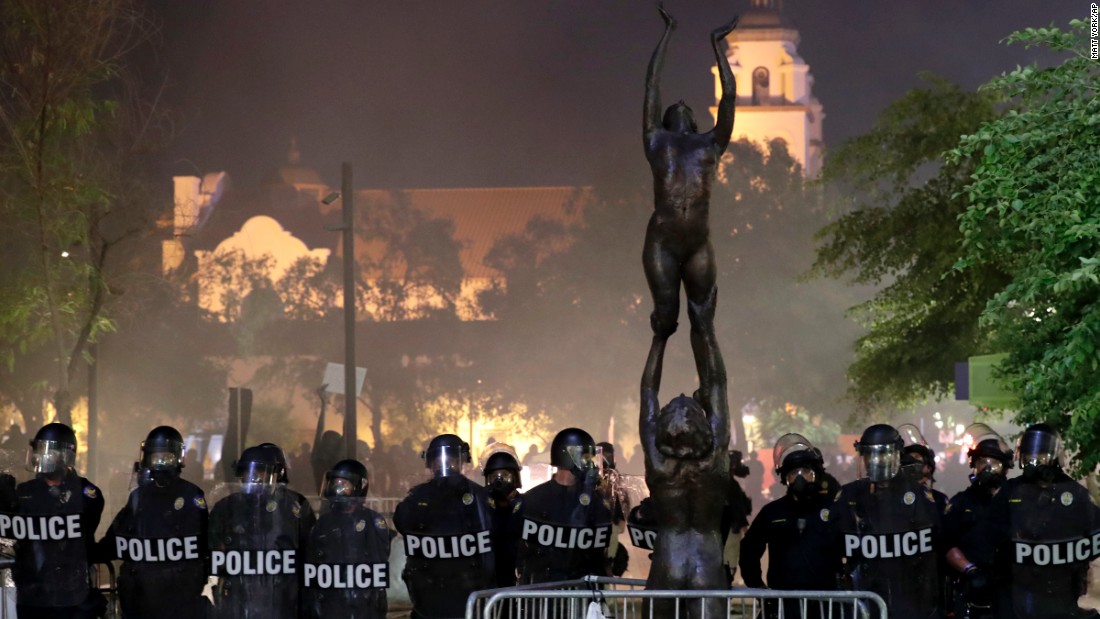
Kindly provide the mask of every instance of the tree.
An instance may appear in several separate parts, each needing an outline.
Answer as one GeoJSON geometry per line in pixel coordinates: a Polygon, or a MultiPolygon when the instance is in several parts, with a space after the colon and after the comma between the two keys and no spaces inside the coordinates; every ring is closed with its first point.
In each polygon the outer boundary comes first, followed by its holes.
{"type": "Polygon", "coordinates": [[[1043,421],[1061,429],[1070,448],[1076,451],[1076,471],[1092,472],[1100,461],[1100,391],[1096,378],[1100,360],[1100,138],[1100,67],[1090,55],[1087,22],[1074,20],[1066,31],[1054,27],[1025,29],[1008,37],[1007,42],[1042,47],[1069,55],[1061,64],[1045,69],[1025,66],[991,80],[982,89],[1010,99],[1014,109],[968,133],[950,155],[952,164],[970,159],[978,164],[961,194],[970,202],[961,219],[962,249],[957,274],[971,277],[989,268],[1002,269],[1010,278],[990,295],[981,315],[981,325],[990,335],[989,351],[1007,353],[998,373],[1005,386],[1019,398],[1014,420],[1022,424],[1043,421]]]}
{"type": "Polygon", "coordinates": [[[962,253],[958,218],[971,204],[964,190],[977,164],[965,156],[945,163],[942,154],[957,144],[960,136],[997,117],[997,94],[987,91],[972,93],[933,75],[924,75],[927,86],[913,90],[886,107],[868,134],[849,140],[828,154],[821,181],[844,213],[817,232],[819,243],[811,276],[849,278],[853,283],[878,287],[872,298],[851,308],[848,313],[864,325],[868,331],[855,341],[856,359],[848,368],[849,395],[856,405],[857,418],[905,406],[925,397],[941,398],[951,392],[954,364],[983,348],[984,336],[977,319],[988,298],[1008,281],[999,264],[990,262],[965,272],[951,269],[962,253]]]}
{"type": "Polygon", "coordinates": [[[19,408],[29,429],[42,422],[42,396],[48,383],[58,419],[71,423],[72,384],[90,343],[112,326],[106,311],[115,289],[108,272],[121,243],[149,226],[142,213],[148,203],[132,164],[160,134],[159,112],[137,98],[124,66],[126,55],[145,42],[150,27],[142,13],[128,0],[95,0],[76,4],[12,0],[0,4],[0,219],[4,226],[3,261],[17,267],[0,274],[0,349],[7,383],[19,383],[4,396],[19,408]],[[48,362],[53,370],[43,374],[25,372],[40,367],[34,360],[48,362]]]}

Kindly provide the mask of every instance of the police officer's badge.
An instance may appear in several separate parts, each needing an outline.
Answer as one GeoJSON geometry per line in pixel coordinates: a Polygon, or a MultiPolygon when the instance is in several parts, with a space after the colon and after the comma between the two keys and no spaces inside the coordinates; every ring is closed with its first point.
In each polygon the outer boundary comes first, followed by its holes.
{"type": "Polygon", "coordinates": [[[1073,503],[1074,499],[1072,493],[1067,491],[1062,493],[1060,497],[1060,501],[1063,505],[1068,507],[1073,503]]]}
{"type": "Polygon", "coordinates": [[[266,505],[266,512],[273,513],[277,508],[277,503],[273,500],[269,500],[266,505]]]}
{"type": "Polygon", "coordinates": [[[830,512],[828,508],[825,508],[820,511],[819,515],[822,522],[828,522],[829,520],[830,512]]]}
{"type": "Polygon", "coordinates": [[[301,512],[301,507],[298,503],[294,503],[291,508],[292,513],[295,518],[299,517],[301,512]]]}
{"type": "Polygon", "coordinates": [[[360,520],[356,522],[355,528],[356,532],[362,532],[365,528],[366,525],[365,520],[360,520]]]}
{"type": "Polygon", "coordinates": [[[97,489],[92,486],[84,486],[83,492],[88,498],[95,499],[97,496],[97,489]]]}
{"type": "Polygon", "coordinates": [[[472,493],[466,492],[462,497],[462,501],[464,505],[468,506],[472,504],[474,499],[472,493]]]}
{"type": "Polygon", "coordinates": [[[903,502],[907,505],[913,505],[916,499],[915,494],[911,491],[907,491],[903,496],[903,502]]]}
{"type": "Polygon", "coordinates": [[[175,500],[174,505],[174,509],[178,511],[182,509],[185,503],[183,497],[179,497],[175,500]]]}
{"type": "Polygon", "coordinates": [[[580,504],[584,506],[590,505],[591,500],[591,496],[587,493],[581,493],[579,499],[580,504]]]}
{"type": "Polygon", "coordinates": [[[200,496],[201,497],[195,497],[193,500],[194,505],[200,509],[206,509],[207,507],[206,503],[205,498],[200,496]]]}

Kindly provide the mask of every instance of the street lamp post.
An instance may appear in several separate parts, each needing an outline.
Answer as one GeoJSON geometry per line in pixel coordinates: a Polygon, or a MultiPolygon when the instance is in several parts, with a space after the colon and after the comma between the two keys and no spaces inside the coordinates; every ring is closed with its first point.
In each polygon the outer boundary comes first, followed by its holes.
{"type": "Polygon", "coordinates": [[[356,313],[355,292],[356,288],[355,273],[354,224],[352,171],[350,162],[342,162],[341,181],[343,225],[343,291],[345,346],[345,404],[344,433],[346,444],[346,458],[356,459],[357,435],[357,400],[356,377],[355,332],[356,313]]]}

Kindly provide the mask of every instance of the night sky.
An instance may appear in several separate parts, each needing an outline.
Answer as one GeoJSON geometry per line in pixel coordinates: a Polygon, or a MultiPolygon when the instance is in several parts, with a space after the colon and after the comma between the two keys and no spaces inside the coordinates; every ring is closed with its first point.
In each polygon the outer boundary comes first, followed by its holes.
{"type": "MultiPolygon", "coordinates": [[[[297,136],[303,164],[315,167],[330,184],[338,184],[341,160],[355,165],[356,186],[387,188],[592,184],[614,175],[645,173],[639,125],[645,68],[663,27],[654,3],[643,0],[328,0],[285,2],[171,0],[152,4],[164,30],[158,71],[167,73],[167,100],[188,119],[171,150],[166,175],[226,170],[238,187],[249,187],[286,160],[290,136],[297,136]]],[[[920,83],[917,72],[928,70],[973,88],[1003,70],[1041,58],[1036,51],[998,43],[1010,31],[1029,26],[1062,25],[1089,12],[1086,1],[786,0],[784,14],[801,35],[800,51],[816,81],[814,92],[825,106],[825,143],[833,146],[868,129],[881,108],[920,83]]],[[[714,102],[708,32],[748,8],[748,1],[670,0],[665,4],[681,23],[673,38],[662,84],[665,104],[684,98],[710,128],[706,108],[714,102]]]]}

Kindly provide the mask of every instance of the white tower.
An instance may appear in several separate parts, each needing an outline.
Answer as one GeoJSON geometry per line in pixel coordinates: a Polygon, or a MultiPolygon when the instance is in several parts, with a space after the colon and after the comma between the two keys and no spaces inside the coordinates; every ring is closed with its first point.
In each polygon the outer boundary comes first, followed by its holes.
{"type": "MultiPolygon", "coordinates": [[[[824,117],[822,105],[812,94],[813,79],[805,62],[798,54],[799,33],[783,19],[777,6],[782,0],[751,0],[752,8],[742,16],[738,26],[727,38],[727,58],[737,82],[736,115],[733,140],[743,139],[763,143],[778,138],[784,139],[792,156],[802,164],[805,176],[811,178],[819,173],[822,160],[822,121],[824,117]]],[[[715,98],[720,98],[721,88],[716,68],[711,68],[715,78],[715,98]]],[[[711,108],[712,117],[717,113],[717,106],[711,108]]]]}

